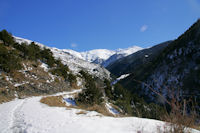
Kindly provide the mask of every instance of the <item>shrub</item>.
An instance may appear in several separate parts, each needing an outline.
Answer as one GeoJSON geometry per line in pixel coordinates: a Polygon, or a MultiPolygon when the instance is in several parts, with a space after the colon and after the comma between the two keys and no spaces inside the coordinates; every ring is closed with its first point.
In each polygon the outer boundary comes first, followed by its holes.
{"type": "Polygon", "coordinates": [[[5,45],[0,45],[0,69],[6,72],[11,72],[11,71],[20,69],[22,67],[20,63],[20,59],[19,59],[17,51],[13,50],[7,50],[7,47],[3,46],[5,45]]]}
{"type": "Polygon", "coordinates": [[[112,88],[111,84],[109,80],[105,79],[104,81],[105,87],[106,85],[105,92],[106,96],[110,99],[112,100],[114,98],[112,90],[112,88]]]}
{"type": "Polygon", "coordinates": [[[85,85],[86,89],[83,90],[81,94],[80,92],[77,99],[76,99],[78,103],[84,104],[87,105],[92,105],[99,104],[103,101],[102,97],[103,95],[100,89],[100,88],[97,87],[95,83],[95,81],[92,76],[87,73],[83,71],[80,71],[80,73],[83,77],[84,78],[86,83],[85,85]]]}
{"type": "Polygon", "coordinates": [[[76,76],[70,73],[68,76],[68,81],[69,79],[70,83],[76,83],[77,81],[76,80],[76,76]]]}
{"type": "Polygon", "coordinates": [[[165,115],[162,116],[161,119],[167,122],[166,125],[168,127],[165,132],[174,133],[179,133],[190,132],[190,129],[188,128],[192,128],[195,127],[196,123],[196,119],[197,121],[199,118],[198,114],[195,110],[195,106],[193,105],[192,101],[187,100],[180,97],[175,97],[174,93],[172,93],[172,99],[170,99],[170,111],[166,112],[165,115]],[[190,105],[191,103],[192,105],[192,106],[190,105]]]}
{"type": "MultiPolygon", "coordinates": [[[[196,125],[196,120],[199,120],[199,112],[196,112],[196,107],[192,99],[189,100],[185,99],[183,95],[179,95],[181,94],[179,89],[173,90],[175,89],[169,88],[167,88],[168,93],[170,94],[167,99],[165,96],[164,96],[159,92],[153,89],[152,87],[145,83],[142,83],[154,93],[163,99],[167,104],[167,110],[164,112],[165,114],[159,118],[167,122],[169,122],[165,124],[170,128],[164,129],[167,130],[163,132],[176,133],[180,133],[189,132],[189,127],[194,127],[195,123],[196,125]]],[[[197,109],[199,109],[199,106],[197,106],[197,109]]],[[[136,81],[141,83],[143,82],[138,81],[136,81]]]]}
{"type": "Polygon", "coordinates": [[[11,34],[6,31],[7,30],[2,30],[0,33],[0,40],[3,40],[4,44],[8,46],[14,44],[14,39],[11,34]]]}
{"type": "Polygon", "coordinates": [[[41,51],[40,47],[33,42],[32,41],[30,45],[27,45],[28,51],[28,56],[30,60],[35,60],[40,59],[40,51],[41,51]]]}
{"type": "MultiPolygon", "coordinates": [[[[61,65],[57,65],[57,67],[52,69],[52,71],[51,69],[52,74],[59,76],[63,76],[66,80],[69,76],[68,75],[69,69],[67,65],[59,64],[61,65]]],[[[72,78],[73,78],[73,77],[69,77],[72,78]]],[[[72,76],[72,74],[70,75],[72,76]]]]}
{"type": "Polygon", "coordinates": [[[53,66],[56,62],[56,61],[53,56],[53,54],[50,49],[43,48],[45,49],[41,50],[40,54],[41,56],[41,60],[47,64],[51,67],[53,67],[53,66]]]}

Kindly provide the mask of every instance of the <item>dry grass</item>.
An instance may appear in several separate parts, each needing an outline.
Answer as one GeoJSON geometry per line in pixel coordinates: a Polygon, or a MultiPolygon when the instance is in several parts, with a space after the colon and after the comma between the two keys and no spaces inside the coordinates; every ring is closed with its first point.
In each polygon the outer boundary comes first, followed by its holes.
{"type": "Polygon", "coordinates": [[[9,95],[9,93],[6,88],[0,88],[0,104],[6,102],[8,102],[15,98],[13,95],[9,95]]]}
{"type": "Polygon", "coordinates": [[[76,85],[78,84],[76,82],[72,82],[71,85],[72,88],[75,89],[80,89],[80,87],[76,85]]]}
{"type": "Polygon", "coordinates": [[[8,76],[4,73],[0,73],[2,74],[0,76],[2,80],[6,81],[6,76],[8,76]]]}
{"type": "Polygon", "coordinates": [[[46,104],[50,106],[61,107],[66,107],[66,105],[62,100],[62,96],[50,96],[48,97],[44,97],[39,101],[42,103],[46,104]]]}
{"type": "Polygon", "coordinates": [[[8,102],[14,99],[14,97],[9,97],[0,95],[0,104],[7,102],[8,102]]]}
{"type": "Polygon", "coordinates": [[[172,113],[165,115],[165,121],[169,122],[165,124],[167,125],[165,126],[170,127],[164,132],[173,133],[184,133],[187,129],[187,132],[190,132],[189,129],[190,131],[189,127],[191,128],[193,126],[195,118],[192,116],[184,116],[180,113],[174,113],[170,112],[172,113]]]}
{"type": "Polygon", "coordinates": [[[89,111],[95,111],[105,116],[114,116],[109,112],[108,112],[104,105],[95,105],[91,106],[79,105],[79,108],[82,109],[89,111]]]}
{"type": "Polygon", "coordinates": [[[193,128],[200,131],[200,125],[196,126],[191,127],[193,128]]]}
{"type": "Polygon", "coordinates": [[[105,116],[113,116],[113,114],[112,114],[105,108],[104,104],[98,105],[88,106],[84,105],[72,106],[68,106],[64,103],[66,102],[63,102],[63,97],[61,96],[46,96],[48,97],[44,97],[39,101],[42,103],[46,104],[50,106],[59,107],[64,107],[69,108],[82,109],[83,111],[81,111],[75,114],[81,115],[79,114],[87,114],[87,113],[86,111],[90,111],[95,111],[105,116]],[[87,110],[85,111],[84,110],[87,110]]]}
{"type": "Polygon", "coordinates": [[[0,88],[0,94],[7,94],[7,92],[6,88],[0,88]]]}
{"type": "Polygon", "coordinates": [[[25,78],[24,74],[20,73],[22,72],[14,71],[12,74],[12,78],[16,81],[18,82],[25,81],[26,78],[25,78]]]}
{"type": "Polygon", "coordinates": [[[85,111],[81,111],[76,113],[78,115],[84,114],[84,115],[88,113],[85,111]]]}

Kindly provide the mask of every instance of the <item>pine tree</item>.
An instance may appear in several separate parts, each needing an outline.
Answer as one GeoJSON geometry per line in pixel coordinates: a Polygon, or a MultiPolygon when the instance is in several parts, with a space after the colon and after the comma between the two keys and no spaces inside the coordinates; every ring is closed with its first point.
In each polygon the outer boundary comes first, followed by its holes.
{"type": "Polygon", "coordinates": [[[11,34],[6,31],[7,30],[2,30],[0,33],[0,41],[1,39],[4,43],[4,44],[8,46],[14,44],[14,39],[11,34]]]}

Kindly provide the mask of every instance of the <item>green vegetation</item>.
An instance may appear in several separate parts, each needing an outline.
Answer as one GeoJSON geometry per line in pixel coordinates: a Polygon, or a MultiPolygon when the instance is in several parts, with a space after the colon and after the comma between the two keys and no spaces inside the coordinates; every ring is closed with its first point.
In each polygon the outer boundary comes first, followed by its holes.
{"type": "Polygon", "coordinates": [[[20,58],[17,58],[19,57],[15,55],[17,55],[17,51],[15,50],[7,50],[9,49],[5,46],[1,44],[0,45],[0,70],[2,70],[6,72],[11,72],[11,71],[20,69],[22,67],[20,63],[20,58]]]}
{"type": "Polygon", "coordinates": [[[21,61],[23,60],[27,60],[36,61],[34,62],[40,61],[46,63],[51,69],[52,74],[64,77],[64,79],[66,79],[70,81],[71,82],[76,83],[76,76],[70,73],[67,65],[62,64],[61,60],[56,60],[53,56],[53,54],[50,49],[45,48],[41,48],[36,44],[33,42],[32,42],[29,44],[24,43],[20,44],[16,42],[15,41],[11,34],[6,31],[7,30],[2,30],[0,33],[0,40],[3,41],[3,44],[0,44],[0,70],[7,72],[11,72],[15,70],[18,70],[22,68],[21,61]]]}
{"type": "Polygon", "coordinates": [[[12,46],[21,52],[21,56],[22,58],[34,61],[40,60],[45,63],[48,64],[49,67],[53,67],[56,62],[56,61],[53,56],[53,54],[50,50],[50,49],[43,48],[42,50],[38,45],[37,46],[34,42],[30,42],[32,43],[28,45],[24,43],[20,44],[16,43],[12,46]]]}
{"type": "Polygon", "coordinates": [[[80,73],[85,80],[86,83],[85,86],[87,89],[85,89],[81,92],[83,93],[80,93],[77,99],[76,98],[77,103],[88,105],[93,105],[102,103],[103,100],[102,97],[103,96],[100,88],[98,87],[97,86],[95,80],[92,76],[87,73],[83,71],[80,71],[80,73]]]}
{"type": "Polygon", "coordinates": [[[40,55],[41,53],[41,60],[47,64],[50,66],[48,67],[53,67],[55,63],[58,63],[59,62],[58,66],[60,66],[62,64],[63,65],[61,62],[60,60],[60,62],[55,60],[53,56],[53,54],[50,49],[43,48],[45,49],[41,50],[40,55]]]}
{"type": "Polygon", "coordinates": [[[57,60],[56,63],[57,63],[57,67],[52,69],[51,72],[53,74],[58,76],[62,76],[66,79],[68,76],[69,69],[67,65],[63,65],[60,60],[57,60]]]}
{"type": "Polygon", "coordinates": [[[131,96],[129,92],[125,89],[118,83],[114,85],[113,96],[114,94],[114,101],[116,102],[115,104],[117,105],[127,113],[130,114],[132,114],[131,101],[131,96]]]}
{"type": "Polygon", "coordinates": [[[5,46],[6,45],[8,46],[14,44],[14,40],[11,34],[6,31],[7,30],[2,30],[0,33],[0,40],[2,40],[5,46]]]}
{"type": "Polygon", "coordinates": [[[114,94],[113,93],[111,84],[109,80],[105,79],[104,81],[105,87],[106,85],[105,92],[106,96],[110,99],[114,99],[114,94]]]}
{"type": "Polygon", "coordinates": [[[15,56],[19,53],[17,51],[9,47],[10,44],[11,46],[14,42],[14,40],[12,36],[12,35],[5,30],[2,30],[0,33],[0,40],[4,41],[3,42],[3,44],[0,44],[0,70],[2,70],[6,72],[10,72],[16,69],[20,69],[21,67],[20,62],[20,58],[17,57],[19,56],[15,56]]]}
{"type": "MultiPolygon", "coordinates": [[[[148,108],[152,110],[152,114],[153,118],[164,111],[158,111],[160,112],[153,111],[156,107],[159,110],[161,110],[159,105],[154,105],[150,102],[158,103],[157,99],[154,93],[147,93],[151,90],[146,90],[142,83],[138,82],[135,82],[135,80],[140,81],[146,83],[151,83],[151,87],[156,88],[157,81],[158,83],[160,79],[157,79],[159,74],[164,74],[163,82],[164,84],[160,87],[162,92],[162,88],[177,88],[176,92],[180,87],[182,93],[181,95],[186,99],[190,99],[193,101],[197,102],[198,105],[196,110],[199,112],[200,98],[199,99],[200,85],[200,59],[199,61],[200,56],[199,52],[200,36],[200,31],[199,33],[200,25],[200,19],[194,24],[183,34],[177,39],[171,42],[168,46],[163,49],[153,58],[147,62],[143,64],[143,63],[136,64],[132,63],[134,67],[127,67],[127,70],[132,74],[128,77],[118,82],[133,95],[136,94],[140,99],[135,98],[135,96],[131,96],[132,100],[137,108],[137,109],[141,108],[139,103],[143,104],[146,102],[148,108]],[[178,83],[168,82],[169,77],[177,77],[178,83]],[[144,91],[149,91],[145,93],[144,91]],[[145,102],[142,101],[143,98],[145,102]],[[151,78],[154,77],[154,79],[151,78]]],[[[123,71],[124,67],[128,64],[129,60],[122,60],[112,69],[116,68],[113,74],[123,71]]],[[[127,59],[134,60],[138,56],[132,56],[132,58],[124,58],[127,59]]],[[[111,91],[107,91],[108,96],[111,91]]],[[[133,61],[138,63],[140,61],[136,60],[138,61],[133,61]]],[[[163,109],[165,105],[161,105],[163,109]]],[[[168,112],[170,110],[167,108],[168,112]]],[[[144,112],[143,110],[139,112],[144,112]]],[[[145,61],[146,60],[140,60],[145,61]]]]}
{"type": "Polygon", "coordinates": [[[106,95],[109,99],[111,103],[112,102],[123,110],[126,114],[135,116],[140,117],[151,118],[156,119],[160,119],[160,115],[161,117],[165,112],[164,108],[156,104],[152,103],[146,103],[143,98],[139,98],[138,95],[134,94],[130,92],[126,89],[122,87],[119,83],[116,84],[112,87],[109,81],[105,79],[104,83],[106,87],[105,90],[106,95]]]}

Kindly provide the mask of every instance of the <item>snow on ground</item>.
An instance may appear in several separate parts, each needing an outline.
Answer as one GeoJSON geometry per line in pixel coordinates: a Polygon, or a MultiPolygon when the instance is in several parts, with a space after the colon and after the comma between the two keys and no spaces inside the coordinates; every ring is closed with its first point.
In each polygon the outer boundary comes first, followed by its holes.
{"type": "MultiPolygon", "coordinates": [[[[78,109],[59,107],[50,107],[46,105],[39,102],[42,96],[32,97],[24,99],[16,99],[13,101],[6,103],[0,104],[0,132],[3,133],[136,133],[140,131],[143,133],[155,133],[159,127],[163,127],[164,122],[153,120],[141,118],[133,117],[127,117],[119,118],[109,117],[103,116],[96,112],[92,111],[86,111],[86,114],[77,114],[82,110],[78,109]]],[[[81,90],[76,90],[76,91],[55,94],[58,95],[60,94],[71,95],[81,90]]],[[[197,133],[199,132],[195,131],[197,133]]]]}
{"type": "Polygon", "coordinates": [[[22,83],[18,83],[14,84],[14,87],[18,87],[24,85],[24,84],[28,84],[30,82],[26,81],[28,82],[23,81],[22,83]]]}
{"type": "Polygon", "coordinates": [[[125,49],[118,49],[116,52],[116,54],[123,54],[121,55],[127,56],[136,52],[143,49],[143,48],[137,46],[133,46],[125,49]]]}
{"type": "Polygon", "coordinates": [[[111,106],[110,103],[107,102],[105,105],[106,109],[112,114],[115,116],[117,116],[119,113],[116,109],[111,106]]]}
{"type": "Polygon", "coordinates": [[[45,72],[48,72],[49,69],[47,64],[43,63],[39,66],[42,68],[43,68],[45,72]]]}
{"type": "Polygon", "coordinates": [[[101,59],[106,60],[107,59],[114,54],[115,54],[115,51],[104,49],[93,49],[95,50],[85,51],[87,52],[82,52],[80,53],[83,58],[84,59],[90,62],[92,62],[97,59],[101,59]]]}
{"type": "Polygon", "coordinates": [[[63,60],[62,61],[62,63],[67,65],[72,72],[76,74],[81,70],[87,70],[87,72],[100,78],[110,78],[110,72],[108,71],[104,68],[97,64],[91,63],[89,62],[76,57],[68,53],[64,52],[62,52],[64,51],[56,48],[51,48],[52,53],[53,53],[55,58],[63,60]]]}
{"type": "Polygon", "coordinates": [[[116,84],[119,80],[123,79],[129,76],[131,74],[125,74],[123,75],[122,75],[116,79],[116,80],[112,82],[112,84],[116,84]]]}

